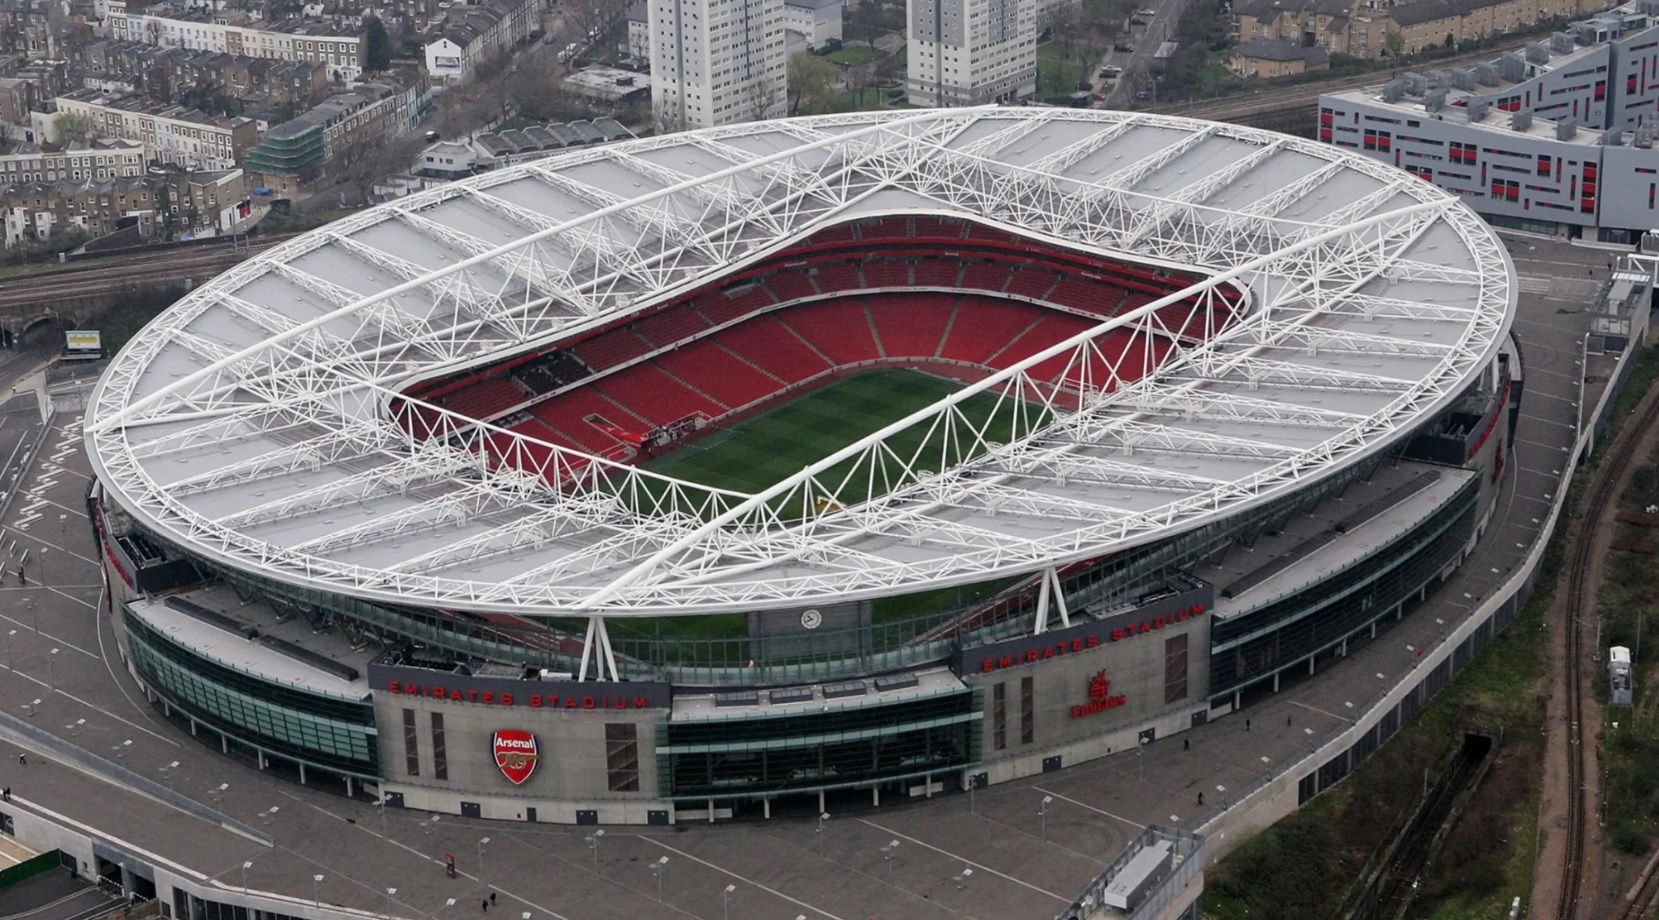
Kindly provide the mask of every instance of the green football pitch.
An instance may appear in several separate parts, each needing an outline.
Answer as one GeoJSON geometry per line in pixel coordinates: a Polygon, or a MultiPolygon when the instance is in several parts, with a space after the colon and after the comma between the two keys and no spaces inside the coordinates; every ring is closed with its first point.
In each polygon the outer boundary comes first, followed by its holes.
{"type": "MultiPolygon", "coordinates": [[[[646,469],[689,482],[743,492],[758,492],[800,471],[804,467],[962,388],[960,383],[909,370],[882,368],[842,379],[778,407],[697,440],[645,464],[646,469]]],[[[907,459],[925,449],[917,468],[938,470],[941,466],[958,464],[976,454],[971,434],[958,426],[949,433],[923,422],[888,440],[895,456],[907,459]]],[[[1008,441],[1015,413],[1021,413],[1021,431],[1042,423],[1040,408],[982,392],[961,404],[963,419],[976,428],[991,420],[988,441],[1008,441]]],[[[881,494],[903,467],[891,456],[873,470],[850,459],[819,475],[820,483],[836,484],[851,472],[855,481],[840,492],[844,505],[881,494]]]]}

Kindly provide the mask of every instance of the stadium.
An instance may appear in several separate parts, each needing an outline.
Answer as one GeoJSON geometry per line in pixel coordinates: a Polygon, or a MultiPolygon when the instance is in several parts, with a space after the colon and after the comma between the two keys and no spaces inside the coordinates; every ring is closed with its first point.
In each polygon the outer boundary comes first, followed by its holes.
{"type": "Polygon", "coordinates": [[[795,813],[978,788],[1164,740],[1308,677],[1386,629],[1466,557],[1493,509],[1523,375],[1509,329],[1516,298],[1509,256],[1473,212],[1429,183],[1331,147],[1254,129],[1139,113],[982,108],[812,117],[691,132],[564,154],[434,189],[351,216],[259,256],[191,292],[121,350],[91,396],[84,431],[96,479],[89,493],[124,660],[155,706],[187,733],[259,768],[400,806],[504,820],[644,824],[795,813]]]}

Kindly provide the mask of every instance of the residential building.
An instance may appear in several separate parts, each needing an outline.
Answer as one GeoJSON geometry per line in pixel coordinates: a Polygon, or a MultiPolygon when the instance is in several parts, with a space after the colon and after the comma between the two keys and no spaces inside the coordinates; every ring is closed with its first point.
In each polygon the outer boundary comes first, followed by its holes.
{"type": "Polygon", "coordinates": [[[784,32],[784,0],[648,0],[653,118],[661,130],[674,131],[783,117],[787,102],[787,63],[784,32]]]}
{"type": "Polygon", "coordinates": [[[619,106],[650,98],[653,82],[651,76],[608,67],[593,67],[571,73],[561,81],[561,85],[572,94],[604,105],[619,106]]]}
{"type": "Polygon", "coordinates": [[[242,163],[255,187],[265,188],[280,197],[290,197],[303,191],[325,172],[330,161],[355,159],[383,138],[401,135],[412,129],[421,110],[417,101],[425,97],[426,84],[423,76],[411,69],[387,75],[386,79],[360,85],[355,91],[330,97],[291,121],[271,127],[242,163]]]}
{"type": "Polygon", "coordinates": [[[919,106],[942,107],[1011,102],[1033,95],[1036,89],[1037,0],[907,0],[906,11],[909,38],[907,82],[908,102],[919,106]]]}
{"type": "Polygon", "coordinates": [[[639,0],[631,5],[626,15],[628,24],[626,49],[630,57],[636,60],[645,61],[650,58],[650,32],[648,3],[644,0],[639,0]]]}
{"type": "Polygon", "coordinates": [[[426,69],[435,82],[455,84],[471,79],[481,64],[504,57],[516,46],[530,40],[530,34],[539,28],[543,0],[488,0],[478,5],[451,9],[451,18],[440,34],[425,46],[426,69]]]}
{"type": "Polygon", "coordinates": [[[1323,48],[1304,46],[1290,40],[1257,38],[1240,43],[1233,48],[1228,64],[1230,70],[1242,77],[1271,78],[1328,69],[1331,54],[1323,48]]]}
{"type": "Polygon", "coordinates": [[[1283,40],[1337,54],[1373,59],[1399,54],[1412,54],[1444,45],[1449,36],[1457,44],[1525,28],[1546,20],[1586,15],[1609,8],[1609,0],[1421,0],[1398,4],[1385,0],[1241,0],[1232,7],[1235,36],[1242,42],[1258,39],[1283,40]]]}
{"type": "Polygon", "coordinates": [[[1397,166],[1455,194],[1494,225],[1612,243],[1630,243],[1659,223],[1659,56],[1659,0],[1644,0],[1579,22],[1543,41],[1476,67],[1429,75],[1408,73],[1384,85],[1321,96],[1318,138],[1397,166]]]}
{"type": "Polygon", "coordinates": [[[808,49],[819,49],[832,39],[839,40],[843,38],[843,0],[784,0],[785,30],[800,36],[808,49]]]}
{"type": "Polygon", "coordinates": [[[258,142],[257,126],[250,118],[213,116],[183,106],[155,103],[137,96],[108,96],[93,90],[80,90],[56,97],[56,113],[33,113],[39,137],[49,141],[57,138],[57,120],[65,115],[90,118],[95,136],[132,139],[151,146],[157,161],[190,169],[222,170],[235,168],[242,156],[258,142]]]}
{"type": "Polygon", "coordinates": [[[288,61],[307,61],[326,65],[333,82],[353,82],[363,72],[366,37],[359,26],[347,28],[317,21],[300,20],[257,24],[243,17],[232,20],[223,13],[189,13],[126,12],[124,3],[113,1],[106,24],[111,38],[120,41],[134,41],[159,47],[209,51],[288,61]]]}
{"type": "Polygon", "coordinates": [[[169,172],[77,181],[22,181],[0,186],[0,224],[4,229],[3,247],[9,249],[31,241],[42,241],[74,229],[94,238],[136,225],[139,239],[185,239],[212,236],[231,231],[251,214],[246,182],[241,170],[210,172],[169,172]]]}
{"type": "Polygon", "coordinates": [[[7,124],[16,125],[28,124],[29,114],[34,108],[37,97],[34,84],[26,80],[14,77],[0,78],[0,120],[7,124]]]}
{"type": "Polygon", "coordinates": [[[88,144],[76,144],[67,149],[46,151],[33,144],[20,145],[13,153],[0,155],[0,184],[96,180],[143,175],[151,155],[147,146],[137,141],[122,139],[100,139],[88,144]]]}

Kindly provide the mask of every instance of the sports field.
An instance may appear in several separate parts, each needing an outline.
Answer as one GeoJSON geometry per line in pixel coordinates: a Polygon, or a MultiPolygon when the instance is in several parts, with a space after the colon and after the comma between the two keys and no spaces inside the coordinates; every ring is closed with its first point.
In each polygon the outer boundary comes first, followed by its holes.
{"type": "MultiPolygon", "coordinates": [[[[757,492],[875,431],[961,389],[959,383],[908,369],[879,369],[845,378],[724,430],[710,434],[645,464],[647,469],[690,482],[744,492],[757,492]]],[[[888,441],[896,457],[909,458],[920,448],[926,448],[919,468],[935,470],[962,462],[975,454],[970,432],[959,430],[947,433],[922,423],[888,441]]],[[[1040,409],[1003,400],[1000,410],[997,396],[988,393],[974,396],[962,404],[963,417],[976,428],[995,415],[990,441],[1007,441],[1014,411],[1025,412],[1022,428],[1041,423],[1040,409]]],[[[822,483],[835,483],[853,472],[858,485],[842,492],[843,504],[860,501],[886,490],[882,483],[901,470],[900,461],[890,458],[875,470],[850,460],[819,476],[822,483]]]]}

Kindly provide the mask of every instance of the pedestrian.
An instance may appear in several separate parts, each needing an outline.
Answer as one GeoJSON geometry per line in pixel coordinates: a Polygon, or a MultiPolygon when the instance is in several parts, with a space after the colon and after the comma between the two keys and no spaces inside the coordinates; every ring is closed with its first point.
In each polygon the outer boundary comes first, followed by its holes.
{"type": "Polygon", "coordinates": [[[1251,721],[1248,717],[1246,723],[1246,732],[1250,731],[1251,727],[1251,721]]]}
{"type": "Polygon", "coordinates": [[[1197,805],[1200,807],[1204,806],[1204,794],[1200,791],[1197,795],[1197,805]]]}
{"type": "Polygon", "coordinates": [[[18,756],[18,761],[20,766],[26,766],[27,762],[26,758],[26,754],[20,752],[18,756]]]}
{"type": "Polygon", "coordinates": [[[1288,727],[1292,726],[1292,715],[1287,713],[1286,725],[1288,727]]]}
{"type": "Polygon", "coordinates": [[[1190,739],[1183,739],[1183,751],[1190,751],[1190,739]]]}
{"type": "Polygon", "coordinates": [[[489,908],[489,903],[488,899],[481,900],[481,912],[487,912],[489,908]]]}
{"type": "Polygon", "coordinates": [[[8,786],[0,788],[0,801],[4,801],[9,802],[11,799],[11,788],[8,786]]]}
{"type": "Polygon", "coordinates": [[[490,903],[493,905],[497,903],[497,892],[491,891],[489,898],[490,903]]]}

